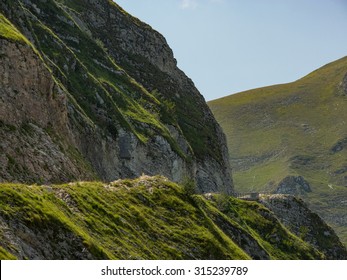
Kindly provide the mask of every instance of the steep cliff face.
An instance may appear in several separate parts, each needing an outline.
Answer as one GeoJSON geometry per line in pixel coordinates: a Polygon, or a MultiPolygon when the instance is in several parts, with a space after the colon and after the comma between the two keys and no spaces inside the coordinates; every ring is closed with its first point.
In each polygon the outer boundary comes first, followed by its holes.
{"type": "Polygon", "coordinates": [[[32,182],[49,181],[53,182],[69,180],[73,178],[82,178],[91,179],[95,177],[90,170],[86,169],[87,163],[78,161],[69,155],[69,150],[71,143],[71,133],[68,127],[67,101],[64,93],[53,80],[51,74],[34,51],[28,42],[0,38],[0,135],[1,139],[0,146],[0,177],[2,181],[21,181],[32,182]],[[58,135],[62,135],[60,141],[58,135]]]}
{"type": "Polygon", "coordinates": [[[175,181],[181,181],[186,177],[194,178],[199,191],[233,191],[225,137],[193,83],[177,66],[171,50],[162,36],[147,25],[132,17],[111,1],[104,0],[96,1],[85,0],[75,1],[12,1],[4,0],[0,5],[3,16],[2,26],[6,24],[25,39],[16,41],[3,31],[0,35],[1,40],[0,51],[1,101],[0,106],[1,134],[7,139],[1,143],[3,167],[0,171],[0,180],[5,181],[36,182],[50,182],[97,178],[109,181],[119,178],[138,176],[142,174],[162,174],[175,181]],[[29,160],[23,155],[29,155],[29,160]]]}

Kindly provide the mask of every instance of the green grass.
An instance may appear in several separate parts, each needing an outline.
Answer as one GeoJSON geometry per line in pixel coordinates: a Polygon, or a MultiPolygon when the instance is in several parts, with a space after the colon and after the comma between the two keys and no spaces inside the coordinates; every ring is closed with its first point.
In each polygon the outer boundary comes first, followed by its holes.
{"type": "MultiPolygon", "coordinates": [[[[223,206],[222,210],[218,205],[218,199],[220,195],[216,195],[214,198],[215,203],[206,205],[206,201],[202,201],[211,214],[210,215],[217,224],[222,225],[220,221],[222,219],[226,223],[232,224],[240,232],[253,238],[258,243],[259,249],[266,253],[270,259],[303,259],[320,258],[323,256],[317,250],[313,249],[305,242],[293,234],[281,224],[278,222],[276,217],[266,208],[262,205],[256,202],[245,201],[237,199],[231,197],[227,198],[227,204],[223,206]]],[[[247,242],[246,239],[241,242],[247,242]]],[[[252,251],[251,254],[256,252],[252,251]]]]}
{"type": "MultiPolygon", "coordinates": [[[[334,197],[346,198],[346,173],[336,173],[347,165],[347,148],[333,154],[332,147],[347,137],[345,122],[347,118],[347,96],[340,93],[339,86],[347,71],[347,59],[346,57],[329,64],[292,83],[271,86],[247,91],[209,102],[210,107],[227,136],[229,151],[233,169],[235,187],[239,191],[272,191],[283,178],[289,175],[301,175],[309,182],[314,190],[314,194],[306,197],[307,201],[313,205],[320,201],[324,204],[329,202],[327,192],[334,197]]],[[[346,222],[337,222],[337,216],[343,216],[339,204],[331,206],[330,210],[334,215],[326,214],[327,209],[315,207],[320,215],[328,218],[327,222],[333,226],[337,232],[345,232],[346,222]]],[[[344,243],[347,244],[346,234],[340,236],[344,243]]]]}
{"type": "Polygon", "coordinates": [[[14,260],[17,258],[14,256],[10,253],[0,246],[0,260],[14,260]]]}
{"type": "Polygon", "coordinates": [[[29,43],[29,42],[17,29],[1,12],[0,14],[0,37],[2,37],[16,42],[29,43]]]}
{"type": "Polygon", "coordinates": [[[252,253],[247,246],[243,248],[244,243],[250,240],[265,252],[271,259],[322,258],[321,254],[306,243],[294,236],[272,217],[269,211],[258,203],[244,202],[229,197],[227,206],[221,211],[215,199],[209,200],[199,195],[188,195],[183,188],[161,177],[149,177],[145,176],[134,180],[121,180],[108,184],[96,182],[79,182],[62,185],[42,186],[32,186],[12,184],[0,184],[0,217],[7,225],[7,231],[19,238],[12,243],[0,228],[0,257],[6,259],[14,257],[21,258],[31,258],[30,251],[25,250],[20,253],[18,240],[40,253],[41,258],[68,259],[81,257],[78,252],[83,251],[89,254],[89,258],[102,259],[249,259],[252,253]],[[274,231],[281,239],[273,241],[270,236],[274,231]],[[240,232],[241,239],[234,236],[233,231],[240,232]],[[40,243],[35,243],[36,238],[40,238],[40,243]],[[242,236],[249,236],[243,241],[242,236]],[[22,228],[28,229],[21,233],[22,228]]]}
{"type": "Polygon", "coordinates": [[[257,192],[266,192],[273,191],[273,187],[285,177],[289,174],[291,174],[290,170],[288,167],[286,159],[280,159],[282,160],[271,161],[261,164],[253,166],[246,170],[234,171],[233,178],[235,182],[242,182],[242,186],[245,188],[241,188],[239,184],[237,189],[241,191],[248,192],[256,191],[257,192]]]}

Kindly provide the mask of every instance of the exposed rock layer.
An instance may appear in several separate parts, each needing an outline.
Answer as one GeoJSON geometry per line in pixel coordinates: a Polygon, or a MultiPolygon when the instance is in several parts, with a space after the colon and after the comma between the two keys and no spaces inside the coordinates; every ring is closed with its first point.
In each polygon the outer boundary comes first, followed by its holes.
{"type": "Polygon", "coordinates": [[[111,1],[33,1],[27,0],[22,3],[18,1],[3,1],[0,5],[1,11],[31,42],[34,46],[21,42],[14,42],[2,35],[0,48],[1,58],[1,101],[0,106],[1,134],[8,139],[2,142],[0,181],[51,182],[98,178],[109,181],[119,178],[139,176],[143,173],[151,175],[162,174],[175,181],[183,181],[186,176],[195,180],[199,191],[232,191],[232,182],[225,137],[193,83],[177,66],[172,51],[162,36],[147,25],[132,17],[111,1]],[[23,133],[22,127],[28,128],[32,133],[23,133]],[[22,156],[29,155],[29,160],[22,156]]]}

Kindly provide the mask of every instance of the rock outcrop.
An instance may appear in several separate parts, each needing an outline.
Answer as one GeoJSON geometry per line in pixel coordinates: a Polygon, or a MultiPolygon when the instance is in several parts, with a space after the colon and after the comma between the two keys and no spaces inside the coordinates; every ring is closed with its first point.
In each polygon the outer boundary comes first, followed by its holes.
{"type": "Polygon", "coordinates": [[[57,1],[5,1],[0,2],[2,24],[23,36],[26,40],[17,40],[5,33],[1,34],[0,57],[1,96],[0,103],[0,135],[5,140],[1,142],[1,154],[0,181],[35,182],[51,183],[98,178],[105,181],[111,181],[120,178],[134,178],[144,173],[150,175],[161,174],[177,182],[189,177],[196,181],[198,192],[221,191],[231,194],[233,186],[225,137],[204,100],[192,82],[177,66],[173,54],[164,37],[147,25],[129,15],[116,4],[109,0],[57,1]]]}
{"type": "Polygon", "coordinates": [[[273,195],[261,195],[260,202],[273,212],[285,226],[298,236],[323,252],[328,259],[340,259],[344,260],[347,259],[347,251],[343,244],[342,244],[332,228],[325,223],[317,214],[312,212],[302,200],[294,196],[288,195],[275,194],[273,195]]]}
{"type": "Polygon", "coordinates": [[[347,96],[347,74],[346,74],[341,82],[339,83],[338,88],[338,95],[345,96],[347,96]]]}
{"type": "Polygon", "coordinates": [[[311,192],[311,188],[309,183],[301,176],[287,176],[280,182],[275,192],[275,193],[280,194],[281,194],[302,195],[306,193],[311,192]]]}

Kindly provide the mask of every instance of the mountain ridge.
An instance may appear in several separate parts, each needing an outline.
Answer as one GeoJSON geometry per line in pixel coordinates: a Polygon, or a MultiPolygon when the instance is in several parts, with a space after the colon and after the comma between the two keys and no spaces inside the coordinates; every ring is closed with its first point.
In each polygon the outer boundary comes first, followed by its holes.
{"type": "Polygon", "coordinates": [[[305,192],[301,194],[310,207],[334,227],[346,245],[346,225],[343,200],[347,195],[345,186],[347,186],[345,139],[347,134],[345,120],[347,116],[345,109],[347,92],[346,88],[347,74],[347,57],[342,58],[327,64],[292,83],[282,84],[251,90],[217,100],[208,103],[213,112],[226,134],[229,141],[229,147],[231,163],[234,171],[234,179],[239,191],[267,191],[274,192],[282,182],[292,182],[290,188],[302,188],[294,181],[306,181],[311,188],[312,192],[305,192]]]}
{"type": "Polygon", "coordinates": [[[0,258],[37,259],[346,259],[347,252],[331,229],[318,217],[307,219],[309,211],[302,203],[283,197],[270,200],[305,209],[302,219],[310,229],[322,228],[331,234],[323,239],[330,242],[328,251],[324,243],[311,244],[288,230],[273,213],[258,202],[240,200],[219,194],[191,195],[186,187],[177,185],[160,176],[142,176],[133,180],[119,180],[110,183],[92,182],[78,182],[61,185],[36,185],[0,184],[0,233],[2,237],[0,243],[0,258]]]}

